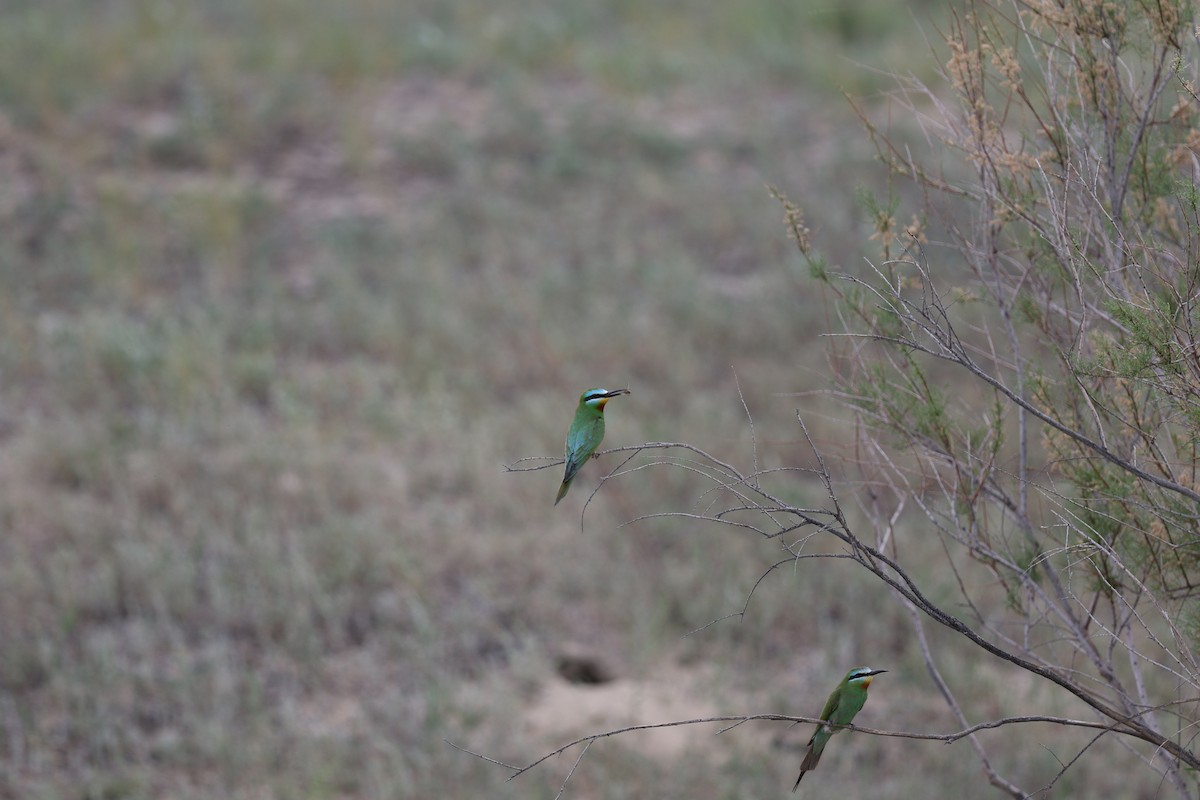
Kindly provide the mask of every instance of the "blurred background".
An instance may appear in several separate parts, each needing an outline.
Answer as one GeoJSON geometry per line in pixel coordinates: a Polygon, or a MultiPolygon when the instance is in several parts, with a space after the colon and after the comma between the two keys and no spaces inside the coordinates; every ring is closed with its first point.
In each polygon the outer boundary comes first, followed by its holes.
{"type": "MultiPolygon", "coordinates": [[[[682,469],[650,468],[608,482],[583,514],[584,502],[615,457],[588,465],[563,503],[552,507],[560,469],[508,474],[502,466],[527,456],[558,456],[579,393],[594,385],[633,389],[609,405],[607,446],[686,440],[747,469],[754,456],[741,386],[763,466],[812,464],[795,416],[798,407],[827,456],[848,452],[847,422],[824,397],[830,308],[791,244],[771,183],[804,208],[817,245],[842,265],[879,253],[861,196],[895,196],[843,91],[902,135],[909,120],[888,120],[881,95],[893,71],[935,80],[939,2],[897,5],[877,0],[702,2],[394,0],[5,0],[0,21],[0,798],[554,798],[579,753],[575,748],[507,784],[509,773],[443,741],[522,766],[578,736],[627,725],[719,714],[816,713],[845,670],[864,663],[893,670],[877,681],[862,724],[896,729],[953,730],[896,606],[876,584],[837,566],[779,571],[757,589],[747,614],[686,634],[741,609],[759,574],[782,555],[778,542],[663,518],[621,527],[638,515],[703,508],[706,485],[682,469]]],[[[712,724],[622,736],[593,744],[561,796],[576,798],[787,797],[809,728],[754,722],[715,737],[712,724]]],[[[985,786],[968,746],[840,736],[804,788],[870,798],[962,793],[985,786]]],[[[971,675],[996,713],[1036,701],[1034,686],[1000,685],[937,632],[949,674],[971,675]]],[[[1033,783],[1053,778],[1060,764],[1029,730],[1020,751],[996,732],[997,766],[1033,783]]],[[[794,476],[775,479],[780,494],[821,503],[824,489],[794,476]]],[[[1056,786],[1059,794],[1105,786],[1083,765],[1056,786]]]]}

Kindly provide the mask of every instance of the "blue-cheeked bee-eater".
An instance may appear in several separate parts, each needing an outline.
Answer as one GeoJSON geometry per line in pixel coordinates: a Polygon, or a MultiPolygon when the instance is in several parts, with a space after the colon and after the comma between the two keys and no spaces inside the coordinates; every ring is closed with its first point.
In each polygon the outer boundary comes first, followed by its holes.
{"type": "MultiPolygon", "coordinates": [[[[821,720],[838,725],[850,724],[867,699],[868,689],[875,676],[888,671],[866,667],[860,667],[850,671],[830,695],[820,715],[821,720]]],[[[827,743],[833,734],[843,729],[820,724],[808,743],[807,748],[793,792],[797,789],[805,774],[816,767],[827,743]]]]}
{"type": "Polygon", "coordinates": [[[582,394],[573,420],[567,435],[565,450],[565,474],[555,501],[555,506],[564,497],[580,468],[594,453],[603,439],[605,427],[604,416],[604,408],[607,402],[614,397],[631,393],[628,389],[607,390],[600,388],[592,388],[582,394]]]}

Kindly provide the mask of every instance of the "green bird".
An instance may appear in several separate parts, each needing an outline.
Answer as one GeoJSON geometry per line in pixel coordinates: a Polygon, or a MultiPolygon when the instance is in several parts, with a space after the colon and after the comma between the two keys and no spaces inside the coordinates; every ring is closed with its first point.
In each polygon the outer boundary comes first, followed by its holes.
{"type": "Polygon", "coordinates": [[[565,474],[555,501],[555,506],[564,497],[580,468],[594,453],[603,439],[605,427],[604,416],[604,405],[614,397],[630,393],[629,389],[608,390],[600,388],[593,388],[582,393],[574,418],[567,435],[565,450],[565,474]]]}
{"type": "MultiPolygon", "coordinates": [[[[820,715],[821,720],[838,725],[850,724],[867,699],[868,689],[875,676],[888,671],[866,667],[860,667],[850,671],[830,695],[820,715]]],[[[801,765],[799,776],[793,788],[794,793],[806,773],[816,767],[827,743],[833,734],[841,730],[823,724],[818,726],[808,743],[805,757],[801,765]]]]}

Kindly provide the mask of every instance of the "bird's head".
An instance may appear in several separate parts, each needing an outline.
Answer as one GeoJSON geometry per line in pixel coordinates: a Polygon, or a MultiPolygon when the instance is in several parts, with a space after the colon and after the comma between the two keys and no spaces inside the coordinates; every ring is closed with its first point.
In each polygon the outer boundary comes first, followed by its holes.
{"type": "Polygon", "coordinates": [[[875,669],[868,667],[860,667],[852,670],[848,673],[845,679],[846,683],[858,686],[864,689],[868,688],[876,675],[887,672],[887,670],[879,669],[875,669]]]}
{"type": "Polygon", "coordinates": [[[602,410],[607,402],[612,398],[621,395],[630,394],[630,390],[626,389],[608,390],[601,388],[595,388],[585,391],[581,396],[580,403],[588,406],[597,410],[602,410]]]}

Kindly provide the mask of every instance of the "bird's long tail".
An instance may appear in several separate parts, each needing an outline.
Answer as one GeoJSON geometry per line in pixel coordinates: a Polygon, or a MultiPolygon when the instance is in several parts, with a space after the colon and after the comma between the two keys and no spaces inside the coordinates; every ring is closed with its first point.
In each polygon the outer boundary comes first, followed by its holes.
{"type": "Polygon", "coordinates": [[[795,792],[806,773],[816,767],[819,761],[824,748],[817,745],[816,736],[810,741],[805,756],[800,768],[800,772],[792,791],[795,792]]]}
{"type": "Polygon", "coordinates": [[[557,505],[567,493],[570,486],[570,481],[564,480],[561,485],[556,497],[554,505],[557,505]]]}

